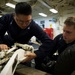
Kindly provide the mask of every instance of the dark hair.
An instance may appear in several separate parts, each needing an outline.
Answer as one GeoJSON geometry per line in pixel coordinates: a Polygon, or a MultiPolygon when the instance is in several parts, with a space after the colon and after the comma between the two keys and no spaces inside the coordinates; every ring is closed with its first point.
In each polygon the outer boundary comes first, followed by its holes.
{"type": "Polygon", "coordinates": [[[32,14],[32,9],[30,5],[28,3],[24,2],[19,2],[21,3],[17,3],[15,7],[15,13],[17,14],[21,14],[28,15],[32,14]]]}
{"type": "Polygon", "coordinates": [[[74,26],[75,29],[75,17],[69,17],[64,21],[64,25],[65,24],[69,26],[74,26]]]}

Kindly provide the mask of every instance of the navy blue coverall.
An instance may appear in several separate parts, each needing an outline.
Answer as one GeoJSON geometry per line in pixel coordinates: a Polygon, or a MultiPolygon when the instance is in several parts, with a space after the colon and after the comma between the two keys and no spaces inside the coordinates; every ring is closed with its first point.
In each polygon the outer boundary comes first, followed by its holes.
{"type": "Polygon", "coordinates": [[[33,35],[34,36],[39,40],[42,42],[40,43],[42,43],[37,51],[35,51],[35,55],[36,54],[38,58],[43,58],[47,55],[49,54],[52,49],[51,49],[53,45],[53,40],[50,39],[48,35],[44,32],[42,28],[32,20],[28,27],[25,29],[21,29],[16,23],[14,19],[12,14],[5,14],[7,15],[3,15],[0,19],[0,44],[6,44],[10,47],[16,42],[24,44],[27,44],[33,35]],[[8,35],[6,37],[5,34],[7,31],[8,35]]]}

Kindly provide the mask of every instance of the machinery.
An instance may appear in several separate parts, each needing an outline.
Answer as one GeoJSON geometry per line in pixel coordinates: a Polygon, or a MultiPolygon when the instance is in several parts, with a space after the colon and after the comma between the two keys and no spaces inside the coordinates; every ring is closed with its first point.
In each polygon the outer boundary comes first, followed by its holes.
{"type": "Polygon", "coordinates": [[[4,51],[4,50],[0,52],[0,75],[14,75],[14,73],[19,63],[23,61],[23,59],[24,61],[26,57],[23,56],[28,52],[33,52],[34,50],[33,46],[27,45],[28,44],[23,44],[15,43],[13,47],[10,49],[6,51],[4,51]],[[1,61],[1,59],[2,59],[2,60],[1,61]]]}

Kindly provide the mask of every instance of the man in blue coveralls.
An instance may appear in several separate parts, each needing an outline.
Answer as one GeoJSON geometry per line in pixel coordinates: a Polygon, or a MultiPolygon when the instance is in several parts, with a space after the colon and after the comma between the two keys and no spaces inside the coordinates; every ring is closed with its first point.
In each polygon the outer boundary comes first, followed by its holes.
{"type": "Polygon", "coordinates": [[[34,36],[39,40],[41,41],[41,44],[38,50],[33,53],[30,53],[26,55],[27,59],[25,59],[26,62],[32,60],[34,58],[38,58],[42,59],[47,55],[50,53],[53,42],[49,37],[42,29],[43,28],[39,28],[41,27],[33,21],[32,16],[32,9],[30,5],[25,2],[19,2],[21,3],[17,3],[15,7],[15,12],[11,14],[7,14],[2,16],[0,19],[0,47],[1,51],[3,49],[8,49],[10,47],[16,42],[23,44],[27,44],[31,38],[33,36],[34,36]],[[8,34],[9,35],[5,35],[6,31],[8,34]]]}

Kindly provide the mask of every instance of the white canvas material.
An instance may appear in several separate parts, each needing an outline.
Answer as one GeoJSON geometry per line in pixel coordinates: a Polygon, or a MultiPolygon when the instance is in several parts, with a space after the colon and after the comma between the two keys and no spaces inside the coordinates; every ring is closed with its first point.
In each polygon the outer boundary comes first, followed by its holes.
{"type": "Polygon", "coordinates": [[[14,73],[16,69],[18,64],[26,58],[25,56],[24,58],[25,50],[21,49],[17,49],[19,50],[16,50],[12,56],[3,69],[0,74],[1,75],[14,75],[14,73]]]}

